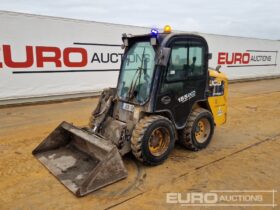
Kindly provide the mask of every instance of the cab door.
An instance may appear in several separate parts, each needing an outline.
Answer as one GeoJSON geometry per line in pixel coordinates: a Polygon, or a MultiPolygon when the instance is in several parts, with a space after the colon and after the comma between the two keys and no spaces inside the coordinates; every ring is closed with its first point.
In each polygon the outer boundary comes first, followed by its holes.
{"type": "Polygon", "coordinates": [[[182,128],[185,124],[188,116],[195,102],[203,100],[206,100],[206,89],[208,74],[207,65],[208,67],[208,47],[205,40],[197,37],[181,37],[179,38],[173,38],[168,47],[171,47],[171,53],[168,65],[161,76],[161,82],[158,93],[156,109],[161,112],[164,111],[171,114],[177,128],[182,128]]]}

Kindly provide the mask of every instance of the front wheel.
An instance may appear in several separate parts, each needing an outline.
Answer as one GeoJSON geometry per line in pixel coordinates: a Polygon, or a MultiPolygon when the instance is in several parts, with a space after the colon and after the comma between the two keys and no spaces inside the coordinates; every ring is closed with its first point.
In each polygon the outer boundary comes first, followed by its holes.
{"type": "Polygon", "coordinates": [[[137,159],[144,163],[148,165],[158,165],[162,163],[169,155],[174,146],[175,141],[173,124],[167,118],[160,116],[155,115],[151,116],[147,116],[140,120],[140,121],[136,126],[133,132],[131,140],[131,146],[132,152],[137,159]]]}
{"type": "Polygon", "coordinates": [[[196,151],[200,150],[206,147],[210,142],[212,138],[214,131],[214,122],[212,114],[207,110],[202,108],[197,108],[192,111],[187,121],[187,123],[184,129],[179,132],[179,143],[189,150],[196,151]]]}

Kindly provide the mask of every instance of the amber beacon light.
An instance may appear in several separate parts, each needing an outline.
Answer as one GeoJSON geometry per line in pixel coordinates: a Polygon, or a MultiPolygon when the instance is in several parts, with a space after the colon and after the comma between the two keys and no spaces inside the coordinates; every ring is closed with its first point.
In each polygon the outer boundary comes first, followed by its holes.
{"type": "Polygon", "coordinates": [[[166,25],[164,28],[164,33],[171,33],[172,29],[170,25],[166,25]]]}

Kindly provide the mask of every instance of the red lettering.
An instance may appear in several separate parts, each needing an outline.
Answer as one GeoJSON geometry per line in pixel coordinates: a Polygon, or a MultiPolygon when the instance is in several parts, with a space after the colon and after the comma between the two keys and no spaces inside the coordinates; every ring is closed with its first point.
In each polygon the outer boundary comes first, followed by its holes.
{"type": "Polygon", "coordinates": [[[250,60],[250,54],[248,53],[244,53],[243,55],[243,59],[242,60],[243,64],[248,64],[250,60]]]}
{"type": "Polygon", "coordinates": [[[238,61],[240,63],[238,64],[242,64],[242,53],[235,53],[235,59],[234,63],[237,64],[238,61]]]}
{"type": "Polygon", "coordinates": [[[75,48],[71,47],[63,49],[63,62],[62,59],[62,54],[61,50],[57,47],[45,46],[40,46],[34,47],[36,50],[36,54],[37,55],[33,55],[33,46],[26,46],[25,48],[26,52],[25,56],[26,58],[19,61],[14,61],[12,57],[12,51],[10,45],[3,45],[3,62],[4,63],[0,62],[0,68],[3,68],[3,64],[11,68],[27,68],[32,67],[35,61],[34,56],[36,56],[37,67],[45,67],[47,63],[52,63],[56,67],[62,67],[63,64],[68,67],[82,67],[86,66],[88,61],[88,57],[86,49],[82,48],[75,48]]]}
{"type": "Polygon", "coordinates": [[[65,66],[70,67],[83,67],[87,65],[88,58],[87,55],[87,51],[83,48],[65,48],[63,52],[63,54],[64,62],[65,66]],[[82,55],[81,56],[81,60],[79,61],[74,62],[70,60],[70,54],[75,54],[73,53],[82,55]]]}
{"type": "Polygon", "coordinates": [[[226,58],[226,64],[232,64],[234,61],[234,53],[232,53],[231,60],[229,60],[229,53],[227,53],[226,58]]]}
{"type": "Polygon", "coordinates": [[[235,53],[231,53],[231,58],[229,54],[230,53],[223,52],[219,52],[218,55],[218,64],[248,64],[250,61],[250,53],[241,53],[237,52],[235,53]]]}
{"type": "MultiPolygon", "coordinates": [[[[12,54],[10,45],[3,45],[3,49],[4,63],[5,63],[7,67],[14,68],[27,68],[32,66],[34,61],[33,54],[32,46],[26,46],[26,60],[22,62],[16,62],[12,60],[12,54]]],[[[2,68],[2,63],[1,66],[2,68]]]]}
{"type": "Polygon", "coordinates": [[[223,52],[219,52],[218,55],[218,64],[225,64],[225,55],[228,53],[223,52]]]}
{"type": "Polygon", "coordinates": [[[61,56],[61,52],[59,48],[55,47],[51,47],[40,46],[36,47],[36,53],[37,63],[37,67],[44,67],[44,63],[46,62],[50,62],[55,63],[55,67],[61,67],[62,65],[61,61],[60,60],[61,56]],[[44,53],[52,53],[55,55],[51,56],[45,56],[44,53]]]}

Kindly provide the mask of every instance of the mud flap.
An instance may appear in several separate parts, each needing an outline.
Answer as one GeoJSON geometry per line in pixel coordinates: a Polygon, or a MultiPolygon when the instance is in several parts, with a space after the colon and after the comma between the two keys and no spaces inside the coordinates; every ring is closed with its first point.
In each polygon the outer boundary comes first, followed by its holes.
{"type": "Polygon", "coordinates": [[[118,181],[127,177],[127,171],[117,148],[109,141],[74,126],[66,122],[62,122],[32,153],[58,180],[77,196],[83,196],[91,192],[118,181]]]}

